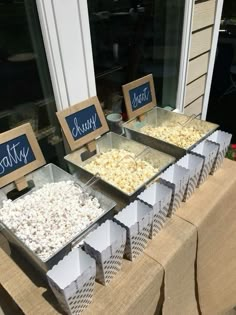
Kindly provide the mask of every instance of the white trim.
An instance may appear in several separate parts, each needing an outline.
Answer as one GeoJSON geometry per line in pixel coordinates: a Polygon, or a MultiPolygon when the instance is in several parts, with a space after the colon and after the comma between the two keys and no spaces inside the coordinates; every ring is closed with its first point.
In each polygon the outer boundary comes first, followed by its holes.
{"type": "Polygon", "coordinates": [[[195,1],[193,0],[186,0],[185,3],[185,9],[184,18],[183,31],[182,40],[181,55],[180,66],[178,84],[178,88],[176,102],[176,108],[178,112],[183,112],[184,110],[184,101],[185,97],[187,80],[188,68],[189,54],[191,42],[192,26],[193,9],[195,1]]]}
{"type": "Polygon", "coordinates": [[[38,11],[44,42],[49,68],[50,73],[57,107],[58,110],[62,110],[64,108],[68,107],[68,103],[69,105],[65,84],[65,80],[61,60],[60,52],[57,39],[56,31],[53,14],[52,5],[50,1],[36,0],[38,11]]]}
{"type": "Polygon", "coordinates": [[[207,115],[208,105],[211,87],[212,78],[213,74],[214,67],[216,54],[218,41],[220,25],[223,7],[223,4],[224,0],[218,0],[217,3],[216,11],[214,28],[213,33],[212,43],[210,55],[206,82],[205,93],[203,103],[203,107],[202,112],[201,119],[205,120],[207,115]]]}
{"type": "Polygon", "coordinates": [[[87,0],[36,0],[38,9],[39,16],[50,73],[57,107],[58,110],[62,110],[74,104],[82,101],[92,96],[96,95],[96,91],[91,42],[88,17],[87,0]]]}
{"type": "Polygon", "coordinates": [[[183,112],[181,111],[177,108],[172,111],[174,112],[183,114],[183,112]]]}
{"type": "Polygon", "coordinates": [[[94,68],[92,49],[91,38],[90,27],[88,11],[87,0],[80,0],[78,3],[80,13],[81,29],[83,40],[85,59],[87,74],[87,81],[89,93],[89,97],[91,97],[96,96],[97,92],[96,91],[96,84],[94,68]]]}
{"type": "MultiPolygon", "coordinates": [[[[96,84],[93,61],[89,19],[88,14],[87,0],[36,0],[38,9],[43,36],[53,87],[56,102],[58,110],[62,110],[74,104],[96,95],[96,84]]],[[[183,112],[186,87],[188,64],[190,42],[191,38],[192,16],[194,0],[185,0],[185,5],[184,20],[182,36],[180,65],[176,103],[176,111],[183,112]]]]}

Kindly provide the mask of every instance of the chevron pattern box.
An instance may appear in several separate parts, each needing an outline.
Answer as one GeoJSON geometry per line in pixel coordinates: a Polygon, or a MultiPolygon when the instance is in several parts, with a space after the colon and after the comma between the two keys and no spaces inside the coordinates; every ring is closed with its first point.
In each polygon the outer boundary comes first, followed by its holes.
{"type": "Polygon", "coordinates": [[[222,164],[225,156],[227,152],[229,146],[231,142],[232,134],[219,130],[217,130],[211,135],[206,139],[215,143],[218,144],[219,144],[219,150],[212,168],[210,172],[210,174],[214,174],[215,170],[216,172],[222,164]]]}
{"type": "Polygon", "coordinates": [[[199,180],[197,187],[204,183],[208,176],[211,172],[214,165],[215,161],[216,160],[220,145],[216,143],[212,142],[208,140],[205,140],[199,144],[193,149],[190,151],[192,152],[203,158],[204,160],[202,171],[199,180]]]}
{"type": "Polygon", "coordinates": [[[52,269],[47,272],[47,276],[49,284],[52,290],[63,309],[67,314],[74,315],[78,315],[82,313],[88,306],[92,301],[94,290],[96,271],[96,265],[95,260],[88,255],[80,248],[75,248],[56,265],[52,269]]]}
{"type": "Polygon", "coordinates": [[[168,216],[171,216],[180,207],[181,203],[184,199],[185,192],[187,187],[187,184],[189,180],[189,170],[183,167],[176,164],[173,164],[162,173],[158,180],[160,183],[165,185],[171,189],[172,190],[172,194],[169,211],[168,216]]]}
{"type": "Polygon", "coordinates": [[[141,193],[137,198],[138,199],[146,204],[153,209],[153,221],[151,229],[150,238],[152,238],[156,236],[158,232],[162,229],[166,221],[169,210],[172,193],[172,190],[166,186],[162,184],[155,182],[141,193]]]}
{"type": "Polygon", "coordinates": [[[183,199],[183,201],[185,201],[190,198],[190,197],[198,186],[200,176],[202,171],[204,160],[204,158],[194,154],[188,153],[190,154],[187,154],[177,162],[177,165],[184,167],[189,170],[189,180],[187,184],[187,186],[183,199]]]}
{"type": "Polygon", "coordinates": [[[153,211],[151,207],[144,203],[139,200],[135,200],[135,201],[131,203],[121,211],[114,217],[114,221],[116,222],[126,229],[127,233],[127,238],[125,250],[125,257],[132,261],[138,257],[142,253],[146,246],[150,235],[153,219],[153,211]]]}
{"type": "Polygon", "coordinates": [[[123,259],[126,240],[126,230],[111,220],[108,220],[100,226],[86,237],[84,241],[84,247],[86,252],[92,257],[96,260],[96,280],[102,284],[107,285],[119,271],[121,267],[123,259]]]}

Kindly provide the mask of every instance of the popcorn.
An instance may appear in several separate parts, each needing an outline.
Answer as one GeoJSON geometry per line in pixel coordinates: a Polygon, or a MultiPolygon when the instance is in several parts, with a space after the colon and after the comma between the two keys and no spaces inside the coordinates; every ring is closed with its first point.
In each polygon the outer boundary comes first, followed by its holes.
{"type": "Polygon", "coordinates": [[[200,140],[205,133],[204,131],[192,126],[184,126],[176,125],[176,123],[170,123],[172,122],[169,123],[162,126],[155,127],[149,126],[145,126],[140,129],[141,132],[155,138],[157,138],[166,142],[173,144],[182,148],[186,149],[192,145],[196,142],[200,140]]]}
{"type": "Polygon", "coordinates": [[[56,183],[50,183],[45,185],[36,191],[22,198],[15,201],[8,200],[3,202],[3,207],[0,211],[0,220],[24,243],[36,254],[44,261],[48,259],[53,254],[84,229],[103,213],[103,212],[97,199],[85,193],[71,181],[63,181],[56,183]]]}
{"type": "Polygon", "coordinates": [[[135,158],[135,154],[122,149],[113,149],[97,156],[94,160],[84,166],[85,169],[94,174],[98,173],[100,177],[118,188],[128,194],[133,192],[140,186],[148,179],[152,177],[156,174],[158,170],[154,168],[151,164],[145,161],[138,158],[135,158]]]}

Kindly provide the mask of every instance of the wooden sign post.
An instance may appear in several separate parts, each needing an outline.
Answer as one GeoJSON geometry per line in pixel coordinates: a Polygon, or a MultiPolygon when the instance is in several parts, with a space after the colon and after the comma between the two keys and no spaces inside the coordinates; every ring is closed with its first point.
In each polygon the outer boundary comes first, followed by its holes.
{"type": "Polygon", "coordinates": [[[24,176],[45,164],[45,160],[42,153],[35,136],[31,125],[28,123],[23,125],[6,132],[0,134],[0,188],[12,182],[15,182],[16,186],[19,191],[24,189],[28,186],[24,176]]]}
{"type": "Polygon", "coordinates": [[[128,118],[131,119],[135,117],[141,118],[144,113],[149,110],[156,106],[156,98],[154,86],[153,78],[152,74],[151,74],[144,77],[129,83],[122,86],[125,102],[128,118]]]}
{"type": "Polygon", "coordinates": [[[71,107],[56,113],[71,150],[74,150],[86,145],[89,151],[95,150],[95,144],[94,139],[99,136],[103,134],[109,130],[105,117],[98,99],[97,97],[92,97],[87,100],[72,106],[71,107]]]}

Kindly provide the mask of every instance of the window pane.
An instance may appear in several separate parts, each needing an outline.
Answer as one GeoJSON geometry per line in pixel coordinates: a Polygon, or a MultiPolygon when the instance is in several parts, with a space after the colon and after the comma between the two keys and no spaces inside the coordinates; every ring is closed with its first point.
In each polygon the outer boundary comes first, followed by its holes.
{"type": "Polygon", "coordinates": [[[43,42],[37,11],[36,5],[34,0],[0,0],[0,132],[8,130],[26,122],[30,122],[35,132],[47,162],[52,162],[62,166],[64,153],[62,138],[55,113],[56,109],[46,57],[43,42]]]}
{"type": "Polygon", "coordinates": [[[158,104],[160,107],[170,106],[175,109],[176,105],[181,48],[185,0],[129,0],[88,0],[89,14],[95,72],[98,97],[103,104],[106,110],[120,111],[120,105],[124,110],[121,85],[134,80],[150,73],[153,74],[158,104]]]}

